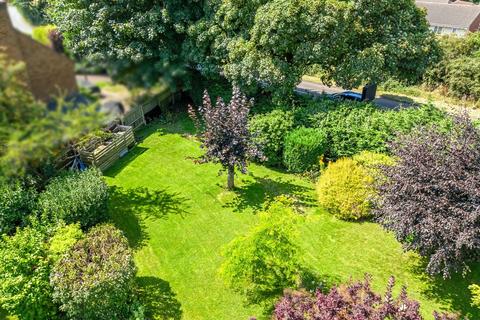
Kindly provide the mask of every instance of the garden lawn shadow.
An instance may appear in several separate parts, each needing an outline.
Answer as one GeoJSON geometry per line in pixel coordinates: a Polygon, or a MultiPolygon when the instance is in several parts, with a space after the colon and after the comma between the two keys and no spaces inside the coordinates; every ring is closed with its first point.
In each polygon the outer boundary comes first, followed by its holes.
{"type": "Polygon", "coordinates": [[[296,207],[301,211],[305,208],[316,206],[316,202],[312,195],[313,189],[297,184],[292,180],[280,177],[272,178],[268,176],[263,177],[259,177],[249,173],[249,177],[242,180],[243,184],[235,189],[236,197],[230,202],[225,205],[228,207],[233,207],[235,212],[236,211],[240,212],[246,209],[252,209],[256,211],[263,209],[264,204],[278,196],[284,195],[292,198],[296,207]]]}
{"type": "MultiPolygon", "coordinates": [[[[427,297],[442,303],[447,303],[454,306],[455,310],[461,312],[463,317],[468,317],[468,319],[480,319],[480,309],[476,308],[471,305],[471,294],[468,286],[474,283],[480,283],[480,266],[471,266],[471,271],[463,275],[459,273],[452,274],[450,278],[446,279],[440,276],[430,276],[425,273],[427,262],[425,258],[423,261],[414,267],[412,271],[416,273],[422,281],[428,284],[427,288],[422,293],[427,297]]],[[[452,310],[444,310],[447,311],[454,311],[452,310]]]]}
{"type": "Polygon", "coordinates": [[[182,311],[180,302],[177,300],[176,295],[172,290],[169,283],[159,278],[145,276],[143,277],[137,277],[137,292],[141,303],[145,308],[145,312],[148,319],[159,319],[178,320],[182,318],[182,311]]]}
{"type": "Polygon", "coordinates": [[[115,225],[125,233],[129,241],[130,246],[135,249],[142,247],[148,239],[148,235],[145,231],[145,219],[160,219],[165,218],[172,213],[183,217],[187,212],[185,203],[187,199],[182,197],[177,193],[171,193],[166,190],[153,190],[143,187],[129,189],[115,186],[111,186],[109,191],[110,195],[109,206],[110,215],[115,225]]]}
{"type": "Polygon", "coordinates": [[[105,176],[113,178],[118,174],[133,161],[138,157],[148,150],[148,148],[138,146],[133,147],[128,153],[117,161],[114,166],[110,167],[108,171],[104,173],[105,176]]]}

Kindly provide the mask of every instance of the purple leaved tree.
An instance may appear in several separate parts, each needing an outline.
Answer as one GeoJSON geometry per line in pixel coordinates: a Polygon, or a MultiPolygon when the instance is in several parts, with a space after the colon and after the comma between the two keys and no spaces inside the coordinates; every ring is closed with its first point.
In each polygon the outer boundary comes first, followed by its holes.
{"type": "Polygon", "coordinates": [[[224,169],[228,174],[228,189],[232,190],[234,186],[235,167],[243,173],[246,173],[248,160],[252,158],[263,158],[262,154],[257,147],[252,141],[248,126],[248,116],[250,108],[253,104],[253,100],[248,100],[246,96],[240,92],[238,88],[234,86],[231,100],[227,105],[220,97],[213,106],[207,91],[204,92],[203,105],[198,108],[200,118],[192,106],[189,106],[188,112],[195,124],[202,143],[201,147],[205,150],[205,154],[200,158],[200,162],[209,162],[220,163],[224,169]]]}
{"type": "MultiPolygon", "coordinates": [[[[332,288],[329,292],[325,294],[318,290],[314,295],[306,291],[286,291],[282,299],[276,304],[273,316],[274,320],[365,320],[423,320],[420,311],[420,306],[417,301],[409,299],[405,287],[397,298],[393,296],[392,291],[396,280],[391,276],[387,288],[386,293],[382,296],[372,291],[370,283],[371,279],[367,274],[364,281],[332,288]]],[[[439,314],[435,312],[433,315],[435,320],[454,320],[459,318],[455,315],[439,314]]]]}
{"type": "Polygon", "coordinates": [[[442,273],[444,277],[449,277],[452,272],[468,271],[469,267],[480,263],[480,132],[474,125],[467,114],[454,118],[453,128],[447,133],[438,128],[420,128],[409,134],[400,136],[390,147],[397,161],[394,166],[384,168],[384,173],[387,178],[380,188],[381,197],[376,212],[379,222],[387,229],[394,232],[397,238],[407,250],[415,250],[428,259],[427,271],[432,274],[442,273]]]}

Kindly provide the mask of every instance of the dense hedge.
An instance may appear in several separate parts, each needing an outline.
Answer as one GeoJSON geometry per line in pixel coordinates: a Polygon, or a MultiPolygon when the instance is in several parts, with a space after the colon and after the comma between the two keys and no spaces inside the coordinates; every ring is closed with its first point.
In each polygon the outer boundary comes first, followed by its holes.
{"type": "Polygon", "coordinates": [[[36,319],[43,320],[56,318],[56,307],[52,300],[52,289],[49,282],[49,277],[51,269],[47,249],[44,243],[46,237],[43,233],[36,229],[28,227],[18,231],[14,236],[4,236],[0,242],[0,308],[12,315],[16,315],[21,319],[36,319]]]}
{"type": "Polygon", "coordinates": [[[324,154],[328,147],[327,136],[322,130],[302,127],[292,131],[286,136],[284,149],[283,162],[286,168],[291,172],[302,172],[315,169],[319,167],[319,163],[321,158],[324,154]]]}
{"type": "Polygon", "coordinates": [[[370,217],[373,201],[377,196],[376,183],[379,183],[380,178],[379,167],[383,165],[389,165],[393,164],[393,160],[386,155],[369,152],[364,152],[351,158],[344,158],[330,164],[320,177],[317,186],[317,190],[319,202],[322,206],[341,219],[354,220],[370,217]]]}
{"type": "Polygon", "coordinates": [[[393,141],[398,133],[406,133],[418,126],[435,124],[442,127],[447,127],[450,122],[446,113],[430,105],[414,108],[406,108],[399,110],[388,110],[380,109],[370,104],[351,102],[333,102],[326,99],[307,106],[306,110],[300,110],[301,117],[297,117],[297,121],[305,123],[309,126],[317,128],[326,133],[329,147],[326,153],[328,159],[333,160],[343,157],[349,157],[366,150],[379,153],[389,153],[388,142],[393,141]]]}
{"type": "Polygon", "coordinates": [[[439,42],[442,50],[442,56],[439,62],[434,65],[428,70],[424,76],[424,83],[432,89],[440,87],[446,88],[449,95],[461,98],[465,97],[476,100],[480,99],[480,34],[473,32],[464,37],[448,36],[441,37],[439,42]]]}
{"type": "Polygon", "coordinates": [[[64,312],[69,319],[101,320],[120,319],[126,319],[130,318],[133,288],[136,271],[132,253],[128,246],[128,241],[118,229],[109,225],[101,225],[95,227],[82,239],[77,242],[54,266],[51,278],[51,283],[54,289],[54,301],[60,304],[60,310],[64,312]]]}
{"type": "Polygon", "coordinates": [[[90,227],[106,219],[107,211],[108,188],[103,180],[100,173],[95,169],[89,169],[83,172],[74,172],[55,178],[47,185],[46,189],[39,197],[39,209],[42,220],[54,223],[61,220],[68,224],[79,222],[83,229],[90,227]]]}
{"type": "Polygon", "coordinates": [[[267,164],[272,165],[281,165],[283,152],[284,142],[286,135],[292,130],[294,123],[293,113],[291,112],[279,110],[272,110],[274,111],[264,114],[259,114],[252,117],[249,123],[249,128],[255,141],[262,149],[263,153],[267,158],[267,164]]]}
{"type": "Polygon", "coordinates": [[[24,225],[28,216],[35,208],[36,192],[32,189],[25,188],[20,183],[12,184],[0,183],[0,234],[10,234],[18,227],[24,225]]]}

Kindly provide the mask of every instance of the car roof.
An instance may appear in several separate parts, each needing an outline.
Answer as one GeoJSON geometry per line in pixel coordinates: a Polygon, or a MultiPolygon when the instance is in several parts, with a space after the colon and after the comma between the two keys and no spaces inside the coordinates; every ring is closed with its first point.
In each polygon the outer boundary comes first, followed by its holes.
{"type": "Polygon", "coordinates": [[[363,96],[361,94],[356,92],[350,91],[346,91],[339,94],[346,96],[359,97],[363,96]]]}

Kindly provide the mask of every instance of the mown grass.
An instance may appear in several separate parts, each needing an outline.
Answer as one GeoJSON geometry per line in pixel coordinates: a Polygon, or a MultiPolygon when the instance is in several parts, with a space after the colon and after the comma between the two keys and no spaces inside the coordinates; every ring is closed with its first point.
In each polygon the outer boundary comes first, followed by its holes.
{"type": "Polygon", "coordinates": [[[218,175],[219,166],[211,164],[195,164],[191,158],[201,154],[198,142],[191,136],[192,124],[183,117],[173,124],[153,124],[142,132],[143,141],[106,173],[107,182],[113,187],[110,211],[114,223],[125,232],[135,252],[135,257],[139,270],[138,281],[141,288],[140,293],[149,314],[158,319],[246,319],[254,315],[262,319],[262,310],[257,306],[245,306],[243,297],[226,287],[216,272],[222,261],[221,248],[236,236],[247,231],[257,220],[256,213],[267,200],[281,194],[288,194],[294,197],[306,216],[301,226],[301,243],[305,264],[327,285],[363,278],[366,272],[373,276],[375,289],[383,290],[391,274],[397,278],[397,293],[401,285],[407,285],[411,296],[421,302],[423,314],[430,320],[433,310],[460,310],[476,320],[480,314],[470,307],[467,287],[472,281],[480,282],[480,273],[477,268],[465,278],[457,277],[451,280],[433,279],[422,273],[422,262],[414,253],[404,253],[394,237],[373,223],[344,222],[336,219],[316,205],[314,187],[311,182],[298,177],[257,165],[250,165],[249,175],[237,175],[237,191],[225,192],[225,175],[218,175]]]}

